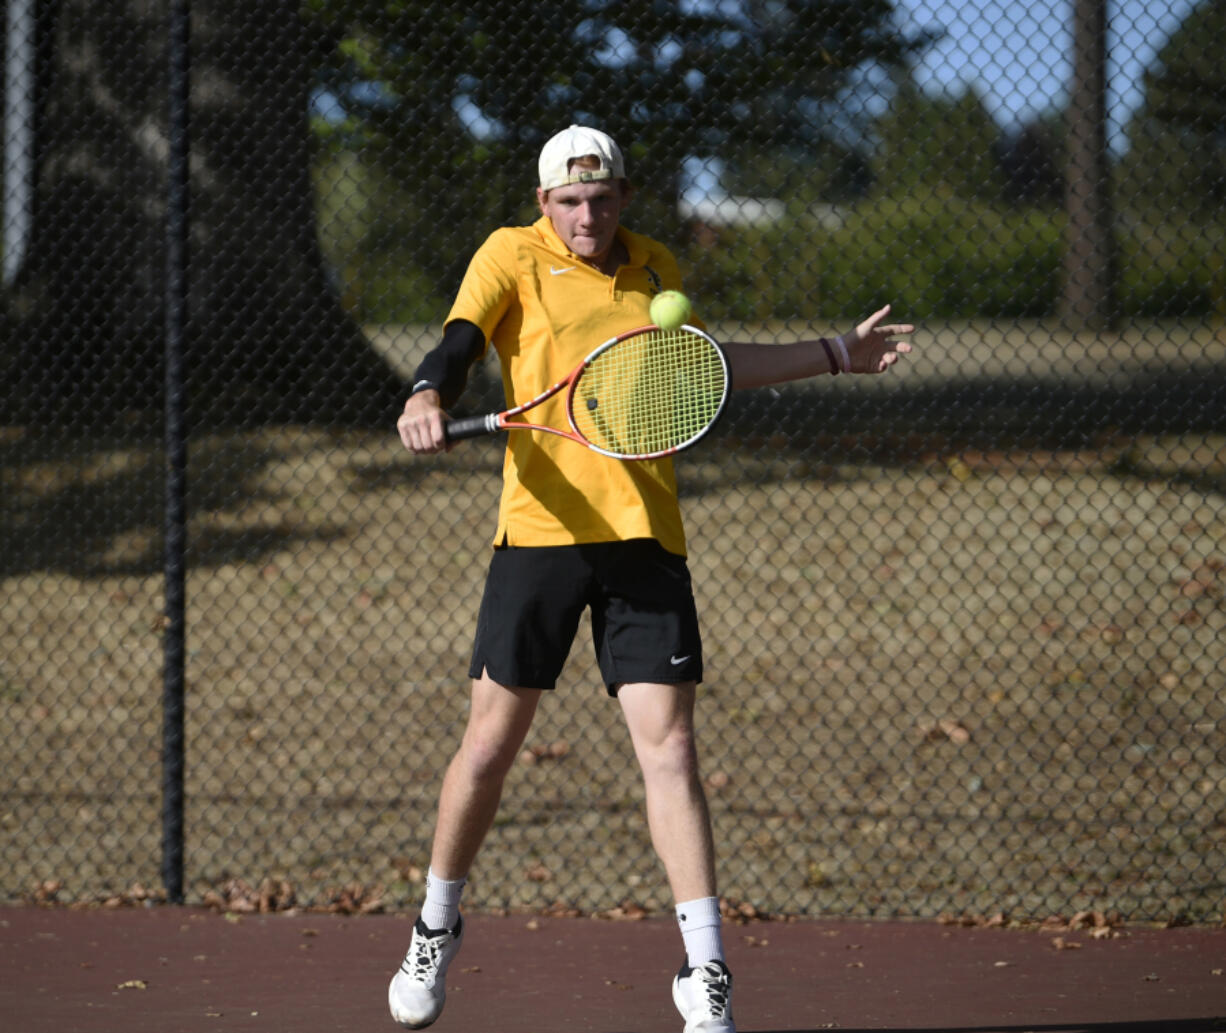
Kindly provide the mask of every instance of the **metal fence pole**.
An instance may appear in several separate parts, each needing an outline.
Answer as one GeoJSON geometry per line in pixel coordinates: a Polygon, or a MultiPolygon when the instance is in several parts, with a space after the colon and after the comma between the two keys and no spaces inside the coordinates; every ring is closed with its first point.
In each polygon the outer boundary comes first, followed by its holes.
{"type": "Polygon", "coordinates": [[[185,646],[186,432],[183,357],[187,312],[187,284],[189,181],[189,0],[173,0],[169,20],[169,147],[166,227],[165,344],[165,554],[164,558],[165,608],[163,691],[163,760],[162,877],[168,900],[181,903],[184,898],[185,646]]]}

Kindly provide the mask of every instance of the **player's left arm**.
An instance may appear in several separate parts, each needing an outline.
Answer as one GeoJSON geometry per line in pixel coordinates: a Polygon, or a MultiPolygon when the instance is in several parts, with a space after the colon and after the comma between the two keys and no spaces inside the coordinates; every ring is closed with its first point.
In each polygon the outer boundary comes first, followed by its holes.
{"type": "Polygon", "coordinates": [[[883,323],[891,310],[887,304],[844,335],[831,339],[813,339],[784,344],[753,342],[727,342],[723,344],[731,368],[733,389],[744,389],[788,382],[824,374],[850,373],[861,374],[881,374],[913,350],[911,343],[904,339],[916,330],[912,324],[883,323]]]}

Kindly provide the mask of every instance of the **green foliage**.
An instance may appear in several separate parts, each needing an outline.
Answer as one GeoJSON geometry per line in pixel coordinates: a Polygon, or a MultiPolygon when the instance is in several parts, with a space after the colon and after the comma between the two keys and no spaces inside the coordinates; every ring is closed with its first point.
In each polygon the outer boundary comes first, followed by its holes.
{"type": "Polygon", "coordinates": [[[1061,249],[1061,221],[1037,212],[1011,212],[933,192],[872,199],[845,214],[841,227],[823,228],[819,215],[801,212],[786,225],[731,235],[712,249],[692,247],[686,257],[691,268],[690,289],[712,318],[739,319],[841,317],[869,312],[889,300],[910,318],[961,317],[976,315],[1015,317],[1045,315],[1052,310],[1058,293],[1061,249]]]}
{"type": "MultiPolygon", "coordinates": [[[[705,317],[716,319],[847,319],[889,300],[910,318],[1028,318],[1054,315],[1060,298],[1065,237],[1054,114],[1049,141],[1038,126],[1010,151],[976,92],[934,96],[903,80],[888,112],[853,141],[822,114],[846,100],[854,69],[870,62],[896,66],[924,40],[895,38],[888,30],[889,2],[751,4],[753,24],[720,10],[643,2],[590,6],[543,2],[532,24],[507,30],[505,6],[484,2],[440,11],[427,3],[312,0],[308,7],[339,39],[324,82],[339,94],[365,80],[385,84],[378,99],[350,100],[350,117],[339,123],[315,122],[320,237],[350,310],[363,321],[440,321],[471,251],[494,226],[534,219],[535,156],[544,137],[573,119],[600,124],[622,141],[638,188],[628,224],[677,244],[705,317]],[[785,200],[788,217],[774,225],[737,229],[703,228],[690,239],[675,210],[676,176],[685,156],[710,154],[726,161],[733,192],[785,200]]],[[[1196,9],[1156,61],[1117,184],[1118,294],[1122,317],[1195,315],[1223,305],[1221,192],[1226,189],[1220,140],[1226,139],[1226,72],[1205,41],[1222,38],[1226,2],[1215,0],[1196,9]]]]}
{"type": "Polygon", "coordinates": [[[997,155],[1000,131],[977,92],[967,87],[957,96],[923,94],[914,84],[908,83],[902,87],[878,127],[881,142],[873,162],[874,183],[880,192],[897,194],[925,186],[947,189],[958,197],[993,202],[1003,197],[1004,187],[997,155]]]}
{"type": "MultiPolygon", "coordinates": [[[[324,138],[342,137],[367,166],[379,165],[418,218],[402,243],[409,263],[424,271],[436,292],[452,292],[473,249],[491,229],[514,220],[533,195],[536,157],[545,138],[575,120],[595,124],[615,135],[626,151],[633,179],[646,195],[673,200],[682,161],[687,155],[719,153],[746,146],[767,151],[819,144],[830,130],[822,111],[866,64],[897,65],[928,38],[905,39],[890,27],[892,0],[789,0],[740,8],[633,0],[615,5],[538,0],[529,19],[513,19],[504,3],[482,2],[448,6],[385,0],[309,0],[304,12],[339,41],[322,75],[322,84],[343,98],[355,121],[340,128],[317,126],[324,138]],[[382,86],[373,97],[368,84],[382,86]]],[[[647,231],[670,236],[679,228],[674,207],[668,204],[650,213],[661,221],[637,223],[647,231]]]]}
{"type": "Polygon", "coordinates": [[[414,234],[414,222],[418,215],[413,200],[380,165],[363,163],[355,152],[338,147],[317,160],[313,173],[318,200],[317,223],[321,248],[337,279],[342,306],[360,323],[438,323],[444,318],[450,302],[447,292],[439,290],[408,244],[414,234]]]}
{"type": "Polygon", "coordinates": [[[1130,315],[1149,317],[1173,317],[1205,315],[1213,311],[1226,312],[1226,280],[1223,276],[1222,256],[1226,251],[1226,219],[1220,215],[1213,221],[1166,212],[1162,218],[1129,220],[1127,231],[1119,235],[1121,269],[1119,291],[1121,307],[1130,315]]]}
{"type": "Polygon", "coordinates": [[[1226,64],[1221,53],[1226,36],[1226,0],[1210,0],[1197,6],[1160,52],[1145,76],[1146,98],[1129,127],[1130,150],[1122,165],[1121,194],[1130,205],[1159,210],[1179,209],[1204,214],[1222,210],[1226,203],[1226,64]]]}
{"type": "MultiPolygon", "coordinates": [[[[674,240],[687,272],[688,291],[701,302],[704,318],[755,322],[776,319],[843,319],[870,311],[888,300],[910,318],[1028,318],[1054,315],[1060,294],[1065,226],[1063,213],[1046,208],[1012,208],[959,198],[942,188],[876,197],[844,210],[793,201],[783,222],[775,226],[708,232],[674,240]]],[[[319,167],[321,239],[349,310],[363,322],[440,322],[450,302],[450,291],[439,287],[402,240],[412,219],[408,201],[380,169],[364,167],[349,154],[331,158],[319,167]]],[[[1221,306],[1225,287],[1220,258],[1226,236],[1226,222],[1167,216],[1150,220],[1127,215],[1118,220],[1117,236],[1120,254],[1119,304],[1125,317],[1201,316],[1221,306]]],[[[648,220],[664,218],[665,203],[644,194],[636,198],[631,214],[648,220]]]]}
{"type": "MultiPolygon", "coordinates": [[[[785,226],[725,233],[717,242],[707,237],[687,248],[688,287],[707,318],[754,322],[772,319],[843,319],[868,313],[887,301],[910,318],[1035,318],[1055,315],[1060,297],[1065,228],[1064,214],[1040,208],[1012,209],[956,198],[946,192],[919,192],[898,197],[877,197],[845,213],[841,227],[824,229],[815,214],[796,210],[785,226]]],[[[1127,218],[1119,223],[1121,314],[1127,317],[1203,316],[1222,305],[1226,284],[1219,256],[1226,237],[1226,219],[1210,224],[1190,220],[1149,222],[1127,218]]]]}

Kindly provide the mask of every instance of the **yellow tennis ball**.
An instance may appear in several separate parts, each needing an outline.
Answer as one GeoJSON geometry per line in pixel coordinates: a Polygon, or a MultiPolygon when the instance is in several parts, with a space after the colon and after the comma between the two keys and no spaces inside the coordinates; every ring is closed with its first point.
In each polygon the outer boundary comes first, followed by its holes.
{"type": "Polygon", "coordinates": [[[672,331],[681,327],[691,317],[692,309],[689,299],[681,292],[674,290],[666,290],[655,296],[651,302],[649,312],[652,322],[663,330],[672,331]]]}

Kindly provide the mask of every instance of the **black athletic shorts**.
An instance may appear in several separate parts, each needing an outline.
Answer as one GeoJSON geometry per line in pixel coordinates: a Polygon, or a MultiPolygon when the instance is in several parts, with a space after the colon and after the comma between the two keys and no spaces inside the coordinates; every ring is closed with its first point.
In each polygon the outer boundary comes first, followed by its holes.
{"type": "Polygon", "coordinates": [[[553,689],[569,653],[584,609],[590,607],[595,651],[609,695],[615,696],[619,684],[635,682],[673,683],[702,680],[702,651],[695,603],[686,561],[649,538],[628,541],[543,547],[499,547],[493,552],[479,615],[470,674],[475,679],[484,673],[507,687],[553,689]]]}

